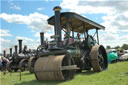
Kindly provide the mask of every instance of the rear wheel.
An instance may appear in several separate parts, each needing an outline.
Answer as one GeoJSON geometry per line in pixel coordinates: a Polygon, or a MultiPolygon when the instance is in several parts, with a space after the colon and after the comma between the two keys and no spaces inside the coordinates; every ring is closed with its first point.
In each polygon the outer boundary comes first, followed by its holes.
{"type": "Polygon", "coordinates": [[[107,69],[108,65],[107,55],[105,49],[102,45],[96,45],[92,47],[91,52],[91,64],[93,68],[94,71],[96,72],[100,72],[106,69],[107,69]]]}

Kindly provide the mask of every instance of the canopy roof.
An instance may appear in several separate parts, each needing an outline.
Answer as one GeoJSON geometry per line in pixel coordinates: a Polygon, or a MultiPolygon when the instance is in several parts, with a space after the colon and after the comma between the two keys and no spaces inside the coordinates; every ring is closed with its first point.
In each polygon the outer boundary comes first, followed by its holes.
{"type": "MultiPolygon", "coordinates": [[[[69,27],[71,31],[82,33],[86,30],[97,29],[97,30],[104,29],[105,29],[105,27],[95,22],[84,17],[72,12],[64,12],[60,14],[61,19],[60,23],[61,21],[61,24],[62,28],[66,29],[66,22],[68,18],[69,27]]],[[[48,24],[53,25],[54,25],[55,21],[54,23],[55,20],[54,19],[55,16],[53,16],[48,19],[48,24]]]]}

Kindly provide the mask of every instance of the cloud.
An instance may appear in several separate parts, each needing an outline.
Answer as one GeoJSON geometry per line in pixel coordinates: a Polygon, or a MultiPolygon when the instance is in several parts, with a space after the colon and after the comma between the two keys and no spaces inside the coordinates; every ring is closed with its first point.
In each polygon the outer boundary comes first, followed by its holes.
{"type": "Polygon", "coordinates": [[[9,33],[10,31],[9,30],[1,29],[0,30],[0,37],[5,37],[6,36],[11,37],[13,35],[9,33]]]}
{"type": "Polygon", "coordinates": [[[3,38],[0,38],[1,45],[3,43],[9,43],[11,41],[3,38]]]}
{"type": "MultiPolygon", "coordinates": [[[[10,14],[4,13],[0,14],[0,18],[4,20],[9,23],[24,24],[25,24],[33,31],[37,31],[35,32],[39,31],[46,32],[50,31],[52,27],[50,25],[49,26],[47,22],[48,16],[35,12],[36,13],[31,13],[31,14],[24,16],[26,15],[16,14],[10,14]]],[[[39,46],[40,43],[36,41],[38,40],[34,40],[30,38],[19,36],[17,36],[16,39],[16,41],[13,41],[17,43],[9,44],[11,43],[2,43],[2,51],[3,49],[3,48],[7,48],[18,43],[17,42],[18,39],[22,39],[24,40],[23,42],[24,44],[22,45],[27,45],[31,48],[35,48],[36,50],[37,46],[39,46]]],[[[9,30],[1,30],[0,36],[12,36],[9,32],[9,30]]],[[[4,40],[2,39],[3,42],[8,42],[11,40],[4,40]]]]}
{"type": "Polygon", "coordinates": [[[114,33],[121,32],[128,32],[128,25],[127,20],[128,22],[128,18],[124,13],[126,12],[122,12],[122,13],[115,14],[103,16],[102,18],[104,22],[101,24],[104,25],[106,27],[106,31],[109,32],[116,32],[114,33]]]}
{"type": "Polygon", "coordinates": [[[8,33],[11,31],[4,29],[0,29],[0,52],[1,54],[3,50],[7,50],[8,46],[11,41],[11,40],[3,38],[4,37],[12,37],[12,34],[8,33]]]}
{"type": "Polygon", "coordinates": [[[15,36],[17,37],[13,40],[10,40],[2,38],[0,38],[0,46],[1,44],[0,48],[0,52],[1,54],[3,50],[6,50],[8,54],[9,53],[9,49],[10,47],[13,48],[13,52],[14,50],[14,45],[19,45],[18,42],[19,38],[20,39],[24,40],[22,42],[22,47],[24,47],[24,45],[27,45],[28,49],[30,48],[31,49],[37,49],[37,48],[40,44],[40,42],[36,42],[38,41],[27,37],[19,36],[15,36]]]}
{"type": "Polygon", "coordinates": [[[44,7],[41,7],[36,9],[39,11],[45,10],[44,9],[44,7]]]}
{"type": "Polygon", "coordinates": [[[17,40],[21,39],[25,42],[29,41],[32,42],[33,42],[33,39],[25,37],[17,36],[16,39],[17,40]]]}
{"type": "Polygon", "coordinates": [[[0,37],[0,52],[1,54],[3,50],[7,50],[8,43],[12,42],[11,41],[7,39],[5,39],[0,37]]]}
{"type": "Polygon", "coordinates": [[[39,44],[41,43],[37,42],[38,41],[27,37],[19,36],[17,36],[16,39],[17,45],[18,43],[19,38],[20,39],[24,40],[22,42],[24,47],[24,45],[28,45],[26,46],[31,49],[35,49],[38,48],[36,47],[40,45],[39,44]]]}
{"type": "Polygon", "coordinates": [[[92,14],[97,13],[95,14],[100,13],[107,13],[111,11],[112,9],[112,8],[104,6],[105,7],[101,6],[97,6],[96,3],[99,5],[99,1],[98,3],[94,1],[88,1],[78,0],[74,0],[72,4],[72,1],[70,0],[63,0],[61,4],[60,5],[61,7],[66,9],[70,9],[70,11],[79,13],[80,14],[89,13],[90,14],[94,13],[92,14]]]}
{"type": "Polygon", "coordinates": [[[27,16],[18,14],[10,14],[4,13],[0,14],[0,18],[4,20],[9,23],[24,24],[25,24],[33,31],[40,31],[38,30],[45,32],[49,31],[51,28],[50,24],[49,26],[47,22],[48,16],[46,15],[41,14],[37,12],[33,13],[32,13],[27,16]]]}
{"type": "Polygon", "coordinates": [[[127,6],[128,2],[128,1],[114,1],[104,0],[100,1],[96,0],[88,1],[78,0],[74,0],[74,3],[71,2],[73,1],[67,0],[63,0],[61,4],[59,4],[63,7],[61,8],[69,9],[71,11],[76,12],[80,14],[104,14],[102,18],[103,22],[104,23],[100,23],[106,27],[106,31],[111,32],[118,32],[122,30],[128,31],[128,25],[127,20],[128,22],[128,10],[127,12],[128,4],[127,6]]]}
{"type": "Polygon", "coordinates": [[[13,0],[9,0],[8,3],[10,4],[10,8],[13,9],[21,10],[21,7],[16,4],[15,3],[13,0]]]}
{"type": "MultiPolygon", "coordinates": [[[[44,38],[45,40],[48,39],[49,41],[53,39],[49,38],[54,35],[53,33],[49,32],[44,34],[44,38]]],[[[38,32],[33,36],[36,37],[40,37],[40,33],[38,32]]],[[[39,39],[39,41],[40,41],[40,40],[39,39]]]]}
{"type": "Polygon", "coordinates": [[[11,7],[9,8],[20,10],[22,8],[18,7],[20,6],[14,5],[11,7]]]}
{"type": "Polygon", "coordinates": [[[123,45],[121,44],[128,43],[126,41],[128,41],[127,35],[121,36],[121,34],[126,33],[128,32],[128,9],[127,11],[128,7],[128,1],[126,0],[117,1],[115,0],[112,1],[108,0],[90,0],[92,1],[88,0],[87,1],[81,0],[74,0],[72,4],[72,1],[70,0],[62,0],[62,3],[60,5],[62,8],[67,9],[70,11],[75,12],[82,15],[89,14],[100,14],[102,15],[101,19],[103,22],[99,24],[101,24],[105,26],[105,31],[101,31],[100,35],[98,36],[102,36],[100,38],[101,43],[105,45],[109,44],[109,45],[113,46],[118,45],[123,45]],[[123,39],[125,38],[125,41],[123,39]]]}
{"type": "Polygon", "coordinates": [[[105,46],[110,45],[111,47],[120,46],[121,46],[126,43],[127,45],[128,39],[128,35],[119,36],[118,34],[110,33],[105,33],[99,37],[100,39],[100,43],[104,45],[105,46]],[[105,37],[102,37],[103,36],[105,37]]]}

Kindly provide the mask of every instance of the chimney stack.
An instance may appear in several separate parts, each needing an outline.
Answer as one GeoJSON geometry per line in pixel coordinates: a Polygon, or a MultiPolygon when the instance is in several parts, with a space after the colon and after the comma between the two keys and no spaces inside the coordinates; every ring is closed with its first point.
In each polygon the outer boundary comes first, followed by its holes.
{"type": "Polygon", "coordinates": [[[59,36],[57,40],[56,38],[57,42],[57,46],[60,47],[61,47],[62,43],[61,34],[61,23],[60,18],[61,20],[60,16],[60,12],[61,8],[60,6],[55,6],[57,7],[53,7],[55,8],[53,9],[55,13],[55,16],[54,21],[55,19],[54,24],[55,36],[59,36]]]}
{"type": "Polygon", "coordinates": [[[17,45],[15,45],[15,52],[17,55],[17,45]]]}
{"type": "Polygon", "coordinates": [[[10,48],[10,56],[12,56],[12,48],[10,48]]]}
{"type": "Polygon", "coordinates": [[[4,52],[4,57],[6,57],[6,51],[4,49],[3,54],[4,52]]]}
{"type": "Polygon", "coordinates": [[[19,53],[23,52],[22,51],[22,40],[18,40],[19,42],[19,53]]]}
{"type": "Polygon", "coordinates": [[[44,43],[44,32],[40,32],[40,35],[41,45],[45,44],[44,43]]]}

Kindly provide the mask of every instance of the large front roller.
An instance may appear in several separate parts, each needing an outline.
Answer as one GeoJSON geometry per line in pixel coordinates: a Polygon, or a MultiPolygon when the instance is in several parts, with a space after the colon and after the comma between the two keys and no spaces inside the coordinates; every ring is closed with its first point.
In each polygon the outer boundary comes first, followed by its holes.
{"type": "Polygon", "coordinates": [[[34,67],[35,75],[38,81],[39,80],[68,80],[73,78],[75,71],[75,69],[77,69],[76,65],[74,65],[73,59],[68,57],[65,55],[57,55],[59,56],[54,56],[42,57],[38,58],[38,60],[36,62],[34,67]]]}
{"type": "Polygon", "coordinates": [[[25,71],[26,67],[27,69],[28,60],[26,59],[22,59],[19,64],[19,68],[21,71],[25,71]]]}
{"type": "Polygon", "coordinates": [[[37,59],[37,58],[34,57],[30,57],[28,61],[28,69],[30,73],[33,73],[34,71],[34,66],[37,59]]]}
{"type": "Polygon", "coordinates": [[[105,48],[101,45],[96,45],[92,47],[91,52],[91,64],[93,68],[94,71],[96,72],[100,72],[106,69],[107,69],[108,65],[107,54],[105,48]]]}

